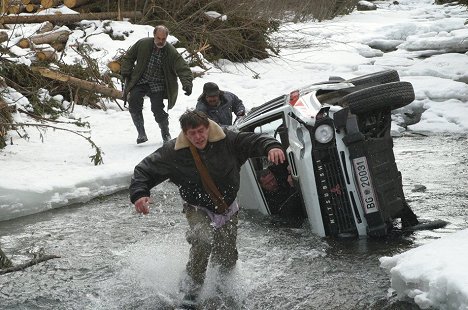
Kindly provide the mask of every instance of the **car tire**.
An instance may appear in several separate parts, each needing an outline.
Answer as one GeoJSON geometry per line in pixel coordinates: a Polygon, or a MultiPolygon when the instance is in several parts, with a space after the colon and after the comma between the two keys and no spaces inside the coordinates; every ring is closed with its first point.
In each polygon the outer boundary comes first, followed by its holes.
{"type": "Polygon", "coordinates": [[[369,74],[350,79],[343,81],[344,82],[348,82],[353,84],[356,86],[360,86],[369,84],[369,87],[376,85],[400,81],[399,75],[396,70],[386,70],[369,74]]]}
{"type": "Polygon", "coordinates": [[[339,100],[338,104],[344,107],[349,107],[352,114],[361,114],[377,110],[388,108],[391,110],[403,107],[412,102],[415,98],[414,90],[412,84],[408,82],[393,82],[370,87],[348,94],[339,100]]]}
{"type": "Polygon", "coordinates": [[[354,87],[342,89],[321,94],[317,94],[317,98],[320,102],[335,105],[340,98],[359,90],[373,86],[399,81],[399,73],[395,70],[386,70],[369,74],[346,80],[339,81],[345,83],[352,83],[354,87]]]}

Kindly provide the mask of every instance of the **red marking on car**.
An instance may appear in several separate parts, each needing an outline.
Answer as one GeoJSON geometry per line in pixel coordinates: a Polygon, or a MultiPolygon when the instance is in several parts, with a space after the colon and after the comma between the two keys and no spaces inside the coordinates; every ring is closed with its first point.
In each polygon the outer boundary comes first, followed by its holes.
{"type": "Polygon", "coordinates": [[[341,188],[339,184],[335,185],[337,186],[331,188],[330,191],[330,192],[334,193],[338,195],[342,195],[342,193],[341,188]]]}
{"type": "Polygon", "coordinates": [[[297,90],[290,92],[290,98],[289,103],[291,106],[295,106],[297,101],[298,101],[300,94],[298,90],[297,90]]]}

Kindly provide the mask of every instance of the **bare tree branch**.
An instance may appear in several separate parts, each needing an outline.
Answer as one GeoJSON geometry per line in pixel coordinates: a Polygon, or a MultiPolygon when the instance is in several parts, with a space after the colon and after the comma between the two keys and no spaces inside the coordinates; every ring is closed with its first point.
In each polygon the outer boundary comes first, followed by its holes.
{"type": "Polygon", "coordinates": [[[89,157],[94,164],[94,165],[98,165],[103,164],[103,160],[102,155],[104,154],[100,148],[92,141],[90,137],[86,137],[86,136],[80,133],[81,132],[90,132],[88,131],[77,131],[65,128],[58,127],[46,124],[38,123],[8,123],[0,122],[0,125],[9,126],[33,127],[46,128],[52,128],[57,130],[61,130],[73,133],[83,138],[89,142],[91,144],[92,148],[96,150],[96,154],[89,156],[89,157]]]}
{"type": "Polygon", "coordinates": [[[28,262],[15,266],[0,270],[0,275],[17,271],[20,271],[32,266],[48,260],[56,258],[60,258],[60,256],[54,255],[44,255],[37,258],[35,258],[28,262]]]}

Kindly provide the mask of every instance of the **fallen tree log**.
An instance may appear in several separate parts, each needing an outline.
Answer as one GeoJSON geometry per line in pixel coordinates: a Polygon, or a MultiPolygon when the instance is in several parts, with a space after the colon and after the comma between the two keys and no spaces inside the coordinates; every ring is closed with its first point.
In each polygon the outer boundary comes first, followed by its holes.
{"type": "Polygon", "coordinates": [[[110,61],[107,65],[107,67],[112,71],[110,72],[116,73],[120,73],[120,71],[121,65],[119,61],[113,60],[114,61],[110,61]]]}
{"type": "Polygon", "coordinates": [[[45,44],[45,43],[49,44],[55,42],[63,42],[61,43],[67,42],[69,36],[71,31],[67,29],[57,29],[57,30],[39,34],[34,35],[29,38],[32,43],[37,44],[45,44]]]}
{"type": "Polygon", "coordinates": [[[32,72],[37,72],[46,77],[52,79],[64,82],[85,90],[96,92],[115,99],[122,99],[123,95],[122,91],[99,84],[69,76],[57,71],[42,67],[31,67],[32,72]]]}
{"type": "Polygon", "coordinates": [[[19,14],[25,11],[25,7],[22,5],[10,5],[8,8],[8,13],[11,14],[19,14]]]}
{"type": "Polygon", "coordinates": [[[37,50],[35,51],[36,57],[39,61],[52,61],[57,59],[57,54],[55,50],[53,49],[46,49],[42,50],[37,50]]]}
{"type": "Polygon", "coordinates": [[[31,4],[38,5],[41,3],[41,0],[21,0],[21,2],[25,5],[31,4]]]}
{"type": "Polygon", "coordinates": [[[30,4],[32,3],[25,5],[25,8],[26,12],[31,13],[37,12],[40,6],[35,4],[30,4]]]}
{"type": "Polygon", "coordinates": [[[33,46],[34,51],[36,54],[36,59],[40,61],[52,61],[57,59],[57,53],[56,53],[54,48],[48,44],[39,44],[33,46]]]}
{"type": "Polygon", "coordinates": [[[69,8],[73,8],[81,6],[90,2],[90,0],[64,0],[64,5],[68,7],[69,8]]]}
{"type": "Polygon", "coordinates": [[[70,32],[69,30],[65,29],[57,29],[59,30],[38,34],[34,35],[28,38],[23,38],[18,41],[17,46],[24,48],[30,48],[33,43],[37,45],[42,44],[47,44],[51,45],[55,43],[59,43],[63,44],[67,42],[70,32]]]}
{"type": "Polygon", "coordinates": [[[42,7],[47,9],[48,8],[56,7],[64,2],[61,0],[41,0],[41,5],[42,7]]]}
{"type": "Polygon", "coordinates": [[[19,40],[16,45],[22,48],[29,48],[31,45],[31,43],[29,39],[27,38],[23,38],[19,40]]]}
{"type": "Polygon", "coordinates": [[[53,42],[49,45],[53,46],[51,47],[58,52],[60,52],[64,50],[66,45],[65,43],[59,42],[53,42]]]}
{"type": "Polygon", "coordinates": [[[37,32],[38,33],[44,33],[49,32],[53,30],[54,26],[51,22],[47,21],[42,24],[37,32]]]}
{"type": "MultiPolygon", "coordinates": [[[[49,21],[55,24],[72,24],[84,20],[114,20],[118,18],[119,14],[118,12],[105,12],[101,13],[92,13],[70,14],[63,14],[41,15],[31,15],[25,16],[21,15],[15,16],[0,16],[0,24],[16,24],[39,23],[49,21]]],[[[121,18],[141,19],[143,14],[139,11],[126,11],[120,13],[121,18]]]]}
{"type": "Polygon", "coordinates": [[[2,9],[1,12],[3,14],[8,14],[10,6],[20,5],[22,4],[20,0],[0,0],[0,5],[2,9]]]}
{"type": "Polygon", "coordinates": [[[7,12],[9,7],[11,6],[20,5],[22,4],[21,0],[1,0],[2,8],[4,9],[4,13],[6,13],[7,12]]]}

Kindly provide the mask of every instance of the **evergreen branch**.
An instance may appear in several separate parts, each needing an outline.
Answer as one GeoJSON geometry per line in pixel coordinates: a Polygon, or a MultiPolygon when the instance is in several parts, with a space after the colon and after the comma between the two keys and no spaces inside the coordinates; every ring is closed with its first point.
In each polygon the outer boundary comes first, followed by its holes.
{"type": "Polygon", "coordinates": [[[71,124],[75,125],[79,127],[85,127],[90,128],[90,124],[87,122],[83,122],[80,120],[76,120],[71,122],[55,120],[53,119],[43,117],[27,111],[23,109],[19,108],[18,107],[17,111],[28,115],[37,120],[41,120],[49,122],[59,123],[66,124],[71,124]]]}

